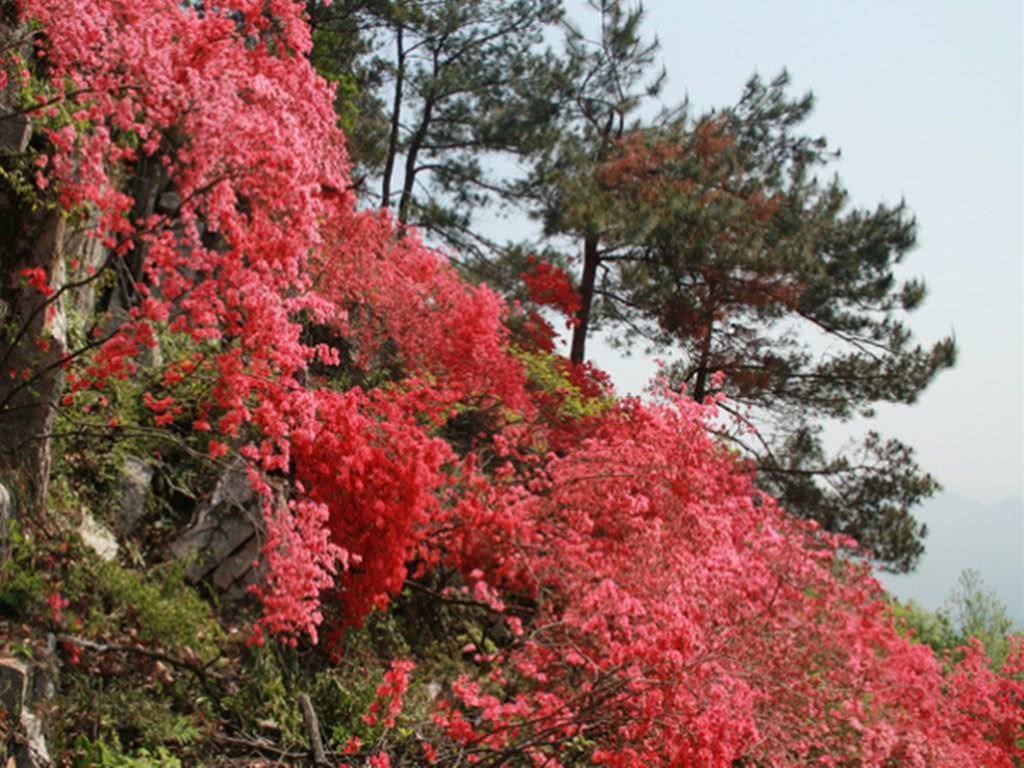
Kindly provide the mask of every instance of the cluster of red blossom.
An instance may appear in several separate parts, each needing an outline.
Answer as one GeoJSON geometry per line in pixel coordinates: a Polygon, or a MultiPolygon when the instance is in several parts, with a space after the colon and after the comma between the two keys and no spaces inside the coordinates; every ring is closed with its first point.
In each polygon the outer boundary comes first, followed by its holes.
{"type": "MultiPolygon", "coordinates": [[[[453,748],[477,759],[514,755],[544,766],[582,760],[605,766],[855,765],[860,766],[1006,766],[1024,758],[1024,648],[1015,648],[1000,675],[991,671],[977,645],[955,666],[898,633],[883,593],[866,570],[838,554],[848,544],[786,517],[703,427],[715,407],[666,394],[656,403],[612,399],[599,378],[569,370],[565,385],[600,403],[572,419],[546,408],[515,351],[508,307],[490,289],[465,284],[442,258],[381,213],[358,211],[347,186],[347,164],[328,89],[307,63],[310,33],[294,0],[223,0],[199,12],[177,0],[23,0],[22,12],[40,23],[39,52],[49,64],[38,113],[53,150],[39,166],[41,183],[64,207],[93,216],[96,236],[118,255],[145,255],[130,316],[73,383],[65,408],[110,378],[132,376],[136,357],[162,333],[182,334],[193,346],[181,359],[166,359],[162,388],[145,401],[157,422],[192,419],[195,441],[217,456],[232,447],[249,462],[251,482],[265,499],[267,582],[262,589],[262,636],[318,638],[328,605],[344,627],[387,605],[406,580],[441,565],[462,573],[467,598],[505,616],[510,641],[494,653],[470,648],[479,673],[455,680],[438,702],[433,723],[441,737],[423,742],[423,758],[443,764],[453,748]],[[388,386],[339,388],[321,372],[339,364],[341,348],[303,343],[303,322],[327,326],[357,367],[389,366],[388,386]],[[180,202],[176,211],[138,215],[120,180],[144,167],[159,171],[180,202]],[[480,415],[470,450],[459,451],[440,435],[463,414],[480,415]],[[195,413],[179,411],[174,390],[199,376],[212,383],[195,413]],[[291,478],[289,498],[272,486],[282,474],[291,478]]],[[[577,300],[563,272],[536,260],[525,278],[537,302],[570,311],[577,300]]],[[[389,672],[370,718],[389,724],[398,715],[412,666],[401,661],[389,672]]]]}
{"type": "Polygon", "coordinates": [[[581,306],[580,299],[575,290],[569,277],[564,270],[530,254],[527,259],[530,269],[521,275],[532,303],[543,306],[550,306],[570,318],[575,318],[581,306]]]}

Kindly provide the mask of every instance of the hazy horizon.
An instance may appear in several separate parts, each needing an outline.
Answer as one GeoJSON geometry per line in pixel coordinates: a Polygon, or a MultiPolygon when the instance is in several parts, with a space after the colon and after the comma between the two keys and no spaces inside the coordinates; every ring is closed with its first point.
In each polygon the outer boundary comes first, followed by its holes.
{"type": "Polygon", "coordinates": [[[986,504],[954,494],[941,494],[926,502],[914,515],[929,526],[929,534],[925,540],[926,551],[914,573],[906,574],[879,573],[878,577],[888,591],[903,601],[911,599],[930,611],[940,609],[949,597],[961,573],[968,568],[979,573],[986,587],[992,591],[1006,607],[1017,631],[1024,631],[1024,566],[1017,543],[1024,537],[1024,500],[1019,498],[1007,499],[995,504],[986,504]]]}

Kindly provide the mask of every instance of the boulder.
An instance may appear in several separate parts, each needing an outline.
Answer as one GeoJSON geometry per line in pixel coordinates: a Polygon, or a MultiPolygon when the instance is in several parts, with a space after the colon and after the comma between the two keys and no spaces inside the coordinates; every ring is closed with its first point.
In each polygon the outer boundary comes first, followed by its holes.
{"type": "Polygon", "coordinates": [[[172,555],[187,560],[186,573],[192,582],[207,581],[228,602],[241,599],[248,595],[248,586],[256,582],[257,571],[253,564],[259,557],[262,544],[263,524],[261,500],[248,482],[245,464],[240,460],[227,469],[218,482],[210,498],[199,506],[191,524],[171,546],[172,555]]]}
{"type": "Polygon", "coordinates": [[[141,457],[127,456],[121,471],[120,502],[115,523],[116,533],[123,537],[130,536],[135,530],[147,511],[147,501],[154,471],[141,457]]]}

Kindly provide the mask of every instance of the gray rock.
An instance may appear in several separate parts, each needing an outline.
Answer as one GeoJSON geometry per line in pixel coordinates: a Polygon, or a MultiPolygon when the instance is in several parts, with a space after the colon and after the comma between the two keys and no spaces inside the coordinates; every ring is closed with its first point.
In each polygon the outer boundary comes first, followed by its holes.
{"type": "Polygon", "coordinates": [[[47,768],[53,764],[45,738],[41,720],[30,708],[33,698],[37,697],[36,687],[42,689],[37,693],[46,695],[47,685],[33,686],[33,677],[39,677],[37,665],[23,658],[5,657],[0,659],[0,705],[12,721],[16,718],[21,730],[10,739],[9,752],[13,757],[13,765],[17,768],[47,768]]]}
{"type": "Polygon", "coordinates": [[[83,334],[88,331],[87,325],[93,317],[96,304],[97,281],[85,279],[90,275],[100,270],[109,257],[109,250],[102,244],[102,240],[91,233],[92,228],[98,224],[98,215],[94,212],[88,219],[70,233],[67,248],[67,253],[77,261],[77,266],[68,266],[68,281],[80,284],[66,295],[68,316],[74,320],[73,326],[76,333],[83,334]]]}
{"type": "Polygon", "coordinates": [[[28,660],[12,657],[0,658],[0,704],[4,711],[12,715],[19,716],[25,707],[31,687],[32,664],[28,660]]]}
{"type": "Polygon", "coordinates": [[[223,596],[228,601],[242,600],[248,593],[248,587],[256,582],[259,571],[257,564],[261,554],[261,543],[257,535],[251,535],[242,547],[235,551],[221,562],[213,571],[210,576],[210,582],[223,596]]]}
{"type": "Polygon", "coordinates": [[[122,478],[120,496],[120,503],[115,523],[116,531],[120,536],[129,536],[133,533],[141,519],[145,516],[147,509],[147,500],[154,470],[139,457],[128,456],[122,468],[122,478]]]}
{"type": "Polygon", "coordinates": [[[95,552],[100,558],[109,562],[117,559],[119,551],[118,543],[115,535],[98,521],[87,509],[83,514],[82,520],[78,528],[78,532],[84,544],[95,552]]]}
{"type": "Polygon", "coordinates": [[[38,651],[38,660],[35,665],[32,677],[32,689],[29,695],[30,702],[33,704],[50,700],[55,696],[59,688],[59,664],[57,656],[57,639],[53,633],[47,633],[46,642],[45,650],[38,651]]]}
{"type": "Polygon", "coordinates": [[[163,213],[177,213],[181,205],[181,199],[179,193],[172,190],[160,194],[157,200],[156,207],[157,211],[163,213]]]}
{"type": "Polygon", "coordinates": [[[257,502],[258,498],[248,479],[246,465],[241,461],[236,461],[225,471],[214,490],[210,500],[210,506],[226,505],[240,509],[248,507],[257,502]]]}
{"type": "Polygon", "coordinates": [[[247,587],[255,581],[257,572],[253,565],[260,555],[263,527],[260,499],[248,481],[244,462],[239,461],[232,465],[220,479],[209,499],[198,507],[192,523],[171,546],[171,552],[177,558],[187,560],[186,573],[192,582],[207,580],[228,602],[243,598],[249,593],[247,587]]]}
{"type": "Polygon", "coordinates": [[[52,759],[49,753],[40,719],[26,708],[22,712],[20,720],[24,738],[24,743],[20,744],[14,755],[16,768],[47,768],[53,765],[52,759]]]}
{"type": "Polygon", "coordinates": [[[3,115],[0,121],[0,153],[7,154],[19,154],[24,153],[28,146],[31,136],[31,124],[27,116],[23,114],[3,115]]]}

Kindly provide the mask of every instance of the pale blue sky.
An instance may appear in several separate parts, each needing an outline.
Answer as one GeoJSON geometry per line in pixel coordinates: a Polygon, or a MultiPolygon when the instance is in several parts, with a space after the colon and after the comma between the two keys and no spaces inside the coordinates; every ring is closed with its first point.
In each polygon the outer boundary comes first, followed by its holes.
{"type": "MultiPolygon", "coordinates": [[[[1022,361],[1022,17],[1020,0],[982,0],[975,3],[923,1],[725,0],[715,3],[651,0],[646,3],[648,32],[658,35],[669,77],[661,99],[670,106],[687,96],[696,110],[733,103],[752,72],[771,78],[785,67],[791,73],[795,92],[814,91],[818,105],[807,127],[843,151],[836,168],[861,207],[905,198],[919,221],[919,246],[906,261],[904,275],[925,277],[930,298],[910,319],[919,339],[928,343],[954,330],[961,350],[958,368],[942,375],[914,407],[883,408],[873,424],[852,425],[854,433],[870,427],[904,439],[917,448],[922,465],[954,493],[985,501],[1024,496],[1024,367],[1022,361]]],[[[622,361],[603,354],[601,360],[623,388],[636,389],[650,372],[639,360],[622,361]]],[[[571,0],[569,14],[579,19],[583,1],[571,0]]]]}

